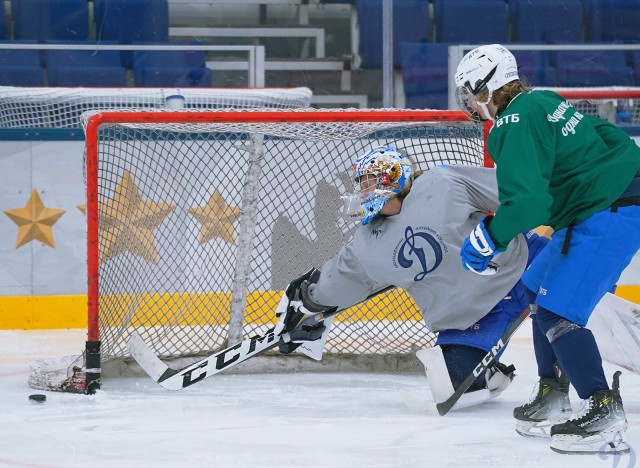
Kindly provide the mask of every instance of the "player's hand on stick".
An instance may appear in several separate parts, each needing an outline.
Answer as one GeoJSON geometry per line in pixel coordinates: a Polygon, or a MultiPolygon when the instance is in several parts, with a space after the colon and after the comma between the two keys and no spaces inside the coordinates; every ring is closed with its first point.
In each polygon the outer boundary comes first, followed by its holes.
{"type": "MultiPolygon", "coordinates": [[[[314,302],[311,297],[309,290],[310,285],[317,282],[320,276],[320,271],[312,267],[308,272],[289,283],[281,300],[276,311],[276,317],[278,321],[273,332],[277,335],[292,332],[305,322],[307,317],[314,314],[330,310],[331,308],[314,302]]],[[[318,326],[314,324],[313,327],[318,326]]]]}
{"type": "MultiPolygon", "coordinates": [[[[301,344],[305,343],[314,342],[322,339],[324,334],[328,332],[331,325],[331,318],[327,319],[328,325],[321,319],[318,320],[316,316],[306,316],[295,328],[288,333],[287,337],[289,341],[280,340],[279,351],[283,354],[288,354],[296,350],[301,344]]],[[[324,346],[324,343],[318,345],[321,350],[324,346]]]]}
{"type": "Polygon", "coordinates": [[[463,243],[460,253],[463,268],[479,274],[496,274],[497,268],[491,261],[495,254],[500,252],[496,247],[486,228],[493,217],[487,216],[477,225],[463,243]]]}

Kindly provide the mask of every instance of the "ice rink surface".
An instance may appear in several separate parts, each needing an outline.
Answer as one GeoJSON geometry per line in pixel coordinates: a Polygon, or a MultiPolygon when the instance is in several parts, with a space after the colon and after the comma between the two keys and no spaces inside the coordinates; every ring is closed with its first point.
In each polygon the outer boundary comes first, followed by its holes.
{"type": "MultiPolygon", "coordinates": [[[[500,398],[477,408],[455,411],[444,417],[416,413],[405,406],[399,392],[427,393],[425,375],[357,374],[311,374],[219,375],[179,392],[168,392],[146,377],[104,381],[103,389],[93,396],[34,391],[27,386],[28,363],[36,359],[75,354],[84,346],[84,330],[41,331],[0,331],[0,467],[221,467],[321,467],[325,468],[450,467],[621,468],[639,466],[636,450],[640,451],[640,377],[623,369],[621,391],[629,423],[626,439],[633,449],[628,456],[560,455],[551,451],[545,441],[522,438],[515,433],[511,410],[528,399],[537,378],[528,321],[508,347],[502,362],[515,364],[518,376],[500,398]],[[28,394],[47,393],[47,400],[44,404],[29,403],[28,394]]],[[[609,380],[617,367],[605,364],[609,380]]],[[[580,403],[572,389],[574,410],[580,403]]]]}

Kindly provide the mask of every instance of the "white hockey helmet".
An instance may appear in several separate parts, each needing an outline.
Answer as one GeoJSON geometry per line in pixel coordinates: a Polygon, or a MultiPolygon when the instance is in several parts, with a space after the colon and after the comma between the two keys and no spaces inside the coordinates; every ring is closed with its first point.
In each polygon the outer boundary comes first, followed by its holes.
{"type": "Polygon", "coordinates": [[[476,48],[467,53],[459,63],[454,77],[457,88],[456,96],[459,105],[463,110],[467,110],[467,102],[469,95],[473,96],[487,114],[486,105],[490,100],[493,92],[508,83],[519,79],[516,59],[506,48],[498,44],[492,44],[476,48]]]}

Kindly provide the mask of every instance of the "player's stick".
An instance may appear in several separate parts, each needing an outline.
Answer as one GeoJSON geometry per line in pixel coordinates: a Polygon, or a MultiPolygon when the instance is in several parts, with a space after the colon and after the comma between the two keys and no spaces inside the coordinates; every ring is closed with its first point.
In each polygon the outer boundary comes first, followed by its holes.
{"type": "MultiPolygon", "coordinates": [[[[275,335],[271,330],[265,334],[254,336],[232,346],[215,353],[181,369],[172,369],[156,356],[154,352],[137,333],[133,332],[127,344],[131,355],[148,375],[164,388],[170,390],[180,390],[201,381],[206,378],[221,372],[264,352],[276,347],[282,342],[289,342],[288,333],[281,335],[275,335]]],[[[325,312],[316,314],[315,318],[318,322],[343,311],[344,309],[334,309],[325,312]]],[[[368,296],[363,302],[385,292],[392,290],[396,286],[387,286],[368,296]]]]}
{"type": "Polygon", "coordinates": [[[529,309],[528,306],[510,326],[501,337],[493,348],[485,355],[481,361],[465,379],[449,398],[443,402],[436,404],[436,408],[441,416],[446,415],[452,408],[462,395],[466,392],[476,379],[480,375],[491,365],[497,355],[505,346],[521,325],[529,315],[529,309]]]}

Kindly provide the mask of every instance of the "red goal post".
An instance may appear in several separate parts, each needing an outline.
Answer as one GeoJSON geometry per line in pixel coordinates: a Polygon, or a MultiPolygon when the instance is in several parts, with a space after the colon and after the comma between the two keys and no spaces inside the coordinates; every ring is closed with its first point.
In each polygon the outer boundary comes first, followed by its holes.
{"type": "MultiPolygon", "coordinates": [[[[129,359],[126,342],[134,329],[162,359],[187,359],[212,352],[273,327],[273,312],[288,281],[314,266],[321,267],[352,235],[358,225],[340,218],[340,196],[352,191],[348,174],[354,157],[372,146],[391,145],[405,151],[421,170],[443,163],[490,165],[484,153],[487,127],[470,121],[468,114],[460,111],[359,110],[328,109],[260,110],[168,111],[114,111],[85,113],[87,214],[88,332],[84,362],[67,373],[66,385],[89,394],[99,387],[105,362],[129,359]]],[[[404,292],[395,290],[346,311],[334,323],[321,364],[344,368],[345,358],[379,370],[393,361],[400,368],[403,360],[418,349],[433,344],[435,337],[421,321],[421,312],[404,292]]],[[[273,370],[286,370],[280,363],[273,370]]],[[[281,361],[294,362],[293,356],[281,361]]]]}

